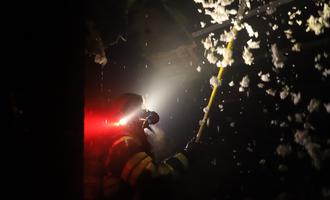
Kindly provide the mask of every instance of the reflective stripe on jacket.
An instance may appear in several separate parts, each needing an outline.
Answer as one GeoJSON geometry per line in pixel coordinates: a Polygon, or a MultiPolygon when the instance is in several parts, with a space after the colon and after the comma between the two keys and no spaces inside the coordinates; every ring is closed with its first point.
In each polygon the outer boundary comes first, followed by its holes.
{"type": "Polygon", "coordinates": [[[103,185],[104,194],[106,197],[110,197],[121,190],[125,185],[129,187],[134,188],[140,184],[149,183],[158,178],[163,178],[174,179],[188,168],[188,160],[184,154],[178,153],[158,164],[154,162],[151,156],[147,154],[145,150],[139,141],[131,136],[123,136],[114,141],[108,151],[105,164],[106,174],[103,185]]]}

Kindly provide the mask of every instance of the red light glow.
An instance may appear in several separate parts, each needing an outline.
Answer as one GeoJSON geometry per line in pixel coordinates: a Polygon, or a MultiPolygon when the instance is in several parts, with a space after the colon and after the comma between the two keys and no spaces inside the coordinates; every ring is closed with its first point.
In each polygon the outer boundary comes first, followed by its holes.
{"type": "Polygon", "coordinates": [[[84,129],[85,139],[89,138],[94,137],[102,136],[103,137],[107,135],[112,134],[121,126],[123,126],[127,124],[127,120],[124,118],[120,120],[116,119],[112,119],[109,115],[102,113],[98,113],[90,111],[89,112],[85,110],[84,123],[84,129]]]}

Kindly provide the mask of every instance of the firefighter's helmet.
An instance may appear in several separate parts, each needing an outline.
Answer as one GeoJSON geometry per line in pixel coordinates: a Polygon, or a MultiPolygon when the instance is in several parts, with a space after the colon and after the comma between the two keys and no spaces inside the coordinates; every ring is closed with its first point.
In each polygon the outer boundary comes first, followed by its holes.
{"type": "Polygon", "coordinates": [[[112,101],[111,106],[112,110],[122,115],[126,115],[138,109],[142,110],[143,106],[143,100],[142,96],[134,93],[124,93],[116,98],[112,101]]]}

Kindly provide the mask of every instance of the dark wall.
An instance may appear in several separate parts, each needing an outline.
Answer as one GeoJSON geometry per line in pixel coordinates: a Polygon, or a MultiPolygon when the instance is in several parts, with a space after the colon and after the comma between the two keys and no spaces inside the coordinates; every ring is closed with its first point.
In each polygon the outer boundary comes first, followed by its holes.
{"type": "Polygon", "coordinates": [[[6,145],[5,154],[9,154],[6,164],[10,170],[4,172],[10,176],[6,185],[11,189],[6,191],[10,194],[5,198],[14,199],[82,199],[82,160],[83,138],[83,83],[84,33],[83,26],[84,18],[83,3],[68,1],[38,1],[28,2],[21,2],[14,2],[5,6],[9,11],[6,18],[5,32],[9,34],[4,37],[6,45],[5,51],[9,54],[2,62],[2,75],[6,89],[2,91],[4,95],[5,108],[6,130],[2,132],[10,136],[10,140],[2,140],[6,145]]]}

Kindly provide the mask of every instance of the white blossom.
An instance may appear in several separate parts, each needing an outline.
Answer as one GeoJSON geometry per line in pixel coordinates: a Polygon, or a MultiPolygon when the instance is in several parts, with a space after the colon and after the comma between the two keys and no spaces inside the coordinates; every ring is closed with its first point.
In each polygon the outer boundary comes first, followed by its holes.
{"type": "Polygon", "coordinates": [[[232,80],[229,84],[230,87],[233,87],[234,86],[234,82],[232,80]]]}
{"type": "Polygon", "coordinates": [[[309,105],[307,106],[307,110],[311,113],[317,111],[318,111],[319,107],[321,102],[318,100],[314,98],[312,100],[311,98],[309,105]]]}
{"type": "Polygon", "coordinates": [[[261,77],[260,75],[261,80],[265,82],[269,82],[270,80],[270,74],[268,73],[266,74],[261,74],[261,77]]]}
{"type": "Polygon", "coordinates": [[[253,37],[258,38],[258,32],[254,32],[253,28],[252,27],[252,26],[245,22],[244,24],[243,24],[245,28],[248,33],[249,37],[253,37]]]}
{"type": "Polygon", "coordinates": [[[301,50],[301,44],[299,43],[295,43],[292,47],[292,51],[300,52],[301,50]]]}
{"type": "Polygon", "coordinates": [[[206,25],[206,23],[202,21],[200,22],[201,28],[204,28],[206,25]]]}
{"type": "Polygon", "coordinates": [[[320,145],[316,143],[312,142],[312,140],[310,136],[308,135],[308,131],[306,130],[300,131],[302,130],[297,130],[294,136],[295,138],[295,142],[305,147],[306,150],[310,157],[312,158],[314,166],[317,168],[321,167],[320,166],[320,157],[319,153],[320,145]]]}
{"type": "Polygon", "coordinates": [[[330,103],[325,103],[323,104],[327,112],[330,113],[330,103]]]}
{"type": "Polygon", "coordinates": [[[278,167],[278,169],[279,171],[284,172],[288,171],[288,167],[286,165],[282,164],[281,163],[278,167]]]}
{"type": "Polygon", "coordinates": [[[307,130],[297,130],[295,133],[294,137],[294,141],[299,144],[302,145],[304,145],[308,143],[309,141],[310,143],[310,136],[308,134],[307,130]]]}
{"type": "Polygon", "coordinates": [[[210,124],[210,118],[207,118],[206,124],[208,128],[210,124]]]}
{"type": "Polygon", "coordinates": [[[276,13],[276,8],[271,2],[268,7],[267,5],[266,12],[266,14],[268,15],[272,15],[275,11],[276,13]]]}
{"type": "Polygon", "coordinates": [[[276,120],[271,120],[270,124],[273,125],[278,125],[278,121],[276,120]]]}
{"type": "Polygon", "coordinates": [[[317,63],[313,66],[319,71],[320,71],[324,68],[323,67],[321,64],[317,63]]]}
{"type": "Polygon", "coordinates": [[[284,128],[282,127],[287,127],[289,125],[285,122],[281,122],[280,125],[280,127],[284,128]]]}
{"type": "Polygon", "coordinates": [[[279,52],[276,44],[272,44],[271,46],[272,56],[272,61],[275,67],[278,68],[282,68],[284,67],[284,63],[282,61],[281,56],[279,52]]]}
{"type": "Polygon", "coordinates": [[[289,94],[289,87],[288,86],[284,86],[286,87],[282,88],[282,91],[280,93],[280,97],[281,99],[285,99],[289,94]]]}
{"type": "Polygon", "coordinates": [[[266,92],[268,95],[275,96],[276,94],[276,90],[272,89],[267,89],[266,92]]]}
{"type": "Polygon", "coordinates": [[[96,54],[94,60],[94,62],[103,66],[105,66],[106,65],[108,61],[106,56],[102,54],[96,54]]]}
{"type": "Polygon", "coordinates": [[[284,31],[285,34],[287,39],[291,39],[292,37],[292,30],[290,29],[288,29],[284,31]]]}
{"type": "Polygon", "coordinates": [[[291,98],[295,106],[296,105],[300,102],[301,97],[301,93],[300,92],[296,93],[291,92],[291,98]]]}
{"type": "Polygon", "coordinates": [[[278,25],[274,24],[272,27],[273,30],[277,30],[278,29],[278,25]]]}
{"type": "Polygon", "coordinates": [[[229,9],[231,10],[226,10],[227,13],[231,15],[236,15],[237,14],[237,10],[233,9],[229,9]]]}
{"type": "Polygon", "coordinates": [[[259,83],[258,82],[257,87],[262,88],[264,87],[264,84],[263,83],[259,83]]]}
{"type": "Polygon", "coordinates": [[[329,75],[330,75],[330,69],[325,69],[322,73],[323,76],[326,77],[329,75]]]}
{"type": "Polygon", "coordinates": [[[250,80],[248,76],[249,75],[247,75],[243,77],[240,83],[240,86],[244,88],[248,88],[249,86],[250,80]]]}
{"type": "Polygon", "coordinates": [[[203,108],[203,112],[205,113],[209,111],[209,107],[207,106],[203,108]]]}
{"type": "Polygon", "coordinates": [[[205,38],[205,39],[201,41],[205,49],[208,50],[212,48],[213,46],[212,40],[212,36],[210,34],[209,36],[205,38]]]}
{"type": "Polygon", "coordinates": [[[224,106],[221,104],[218,105],[218,106],[221,112],[222,111],[224,110],[224,106]]]}
{"type": "Polygon", "coordinates": [[[235,20],[233,23],[235,29],[238,31],[242,30],[244,28],[244,24],[239,23],[235,20]]]}
{"type": "Polygon", "coordinates": [[[252,65],[254,58],[253,59],[253,54],[251,53],[249,48],[246,48],[244,45],[244,49],[242,57],[244,60],[245,64],[250,65],[252,65]]]}
{"type": "Polygon", "coordinates": [[[314,35],[319,35],[324,32],[324,28],[329,28],[330,26],[329,22],[330,14],[330,8],[328,4],[326,3],[324,3],[323,11],[319,11],[319,17],[315,17],[312,15],[307,19],[307,23],[308,27],[307,26],[306,32],[312,31],[316,34],[314,35]]]}
{"type": "Polygon", "coordinates": [[[230,125],[230,127],[235,127],[235,122],[231,122],[230,125]]]}
{"type": "Polygon", "coordinates": [[[317,62],[321,60],[321,54],[318,53],[314,58],[314,61],[317,62]]]}
{"type": "Polygon", "coordinates": [[[323,31],[323,26],[321,22],[319,22],[319,18],[315,18],[312,14],[308,19],[307,22],[308,26],[306,30],[306,32],[313,31],[314,31],[315,35],[320,35],[323,31]]]}
{"type": "Polygon", "coordinates": [[[249,86],[250,80],[248,76],[249,75],[247,75],[243,77],[240,83],[239,92],[244,92],[246,88],[250,87],[249,86]]]}
{"type": "Polygon", "coordinates": [[[220,67],[225,67],[230,66],[232,65],[234,61],[232,57],[232,50],[227,48],[224,48],[222,52],[223,58],[223,60],[221,62],[217,63],[217,66],[220,67]]]}
{"type": "Polygon", "coordinates": [[[247,8],[251,9],[251,5],[250,0],[246,0],[246,2],[245,0],[247,8]]]}
{"type": "Polygon", "coordinates": [[[199,66],[195,69],[199,72],[201,72],[201,67],[199,66]]]}
{"type": "Polygon", "coordinates": [[[222,6],[226,6],[230,5],[235,1],[233,0],[221,0],[220,2],[222,6]]]}
{"type": "Polygon", "coordinates": [[[212,85],[214,87],[218,87],[220,85],[220,81],[217,77],[213,76],[210,78],[210,85],[212,85]]]}
{"type": "Polygon", "coordinates": [[[311,123],[307,122],[306,121],[303,125],[305,129],[308,129],[315,130],[315,128],[311,123]]]}
{"type": "Polygon", "coordinates": [[[207,55],[207,60],[210,62],[208,63],[215,64],[218,60],[218,59],[213,52],[209,52],[207,55]]]}
{"type": "Polygon", "coordinates": [[[260,48],[260,41],[252,41],[252,39],[250,39],[249,41],[248,39],[247,45],[248,43],[248,48],[252,49],[256,49],[260,48]]]}
{"type": "Polygon", "coordinates": [[[265,159],[261,159],[259,162],[260,165],[264,165],[266,162],[266,160],[265,159]]]}
{"type": "Polygon", "coordinates": [[[231,31],[227,32],[226,29],[220,36],[220,41],[227,42],[232,41],[230,40],[234,39],[235,36],[233,32],[231,31]]]}
{"type": "Polygon", "coordinates": [[[300,27],[302,24],[302,20],[296,20],[296,22],[300,27]]]}
{"type": "Polygon", "coordinates": [[[295,116],[295,122],[299,123],[303,123],[303,118],[304,116],[300,113],[295,113],[294,118],[295,116]]]}
{"type": "Polygon", "coordinates": [[[291,153],[292,149],[292,148],[289,144],[285,144],[284,146],[284,144],[280,144],[276,149],[276,152],[279,156],[284,157],[285,157],[291,153]]]}
{"type": "Polygon", "coordinates": [[[220,5],[217,5],[214,9],[210,10],[211,9],[205,9],[205,14],[210,16],[212,19],[214,23],[222,24],[222,22],[229,20],[229,15],[226,11],[225,7],[220,5]]]}
{"type": "Polygon", "coordinates": [[[291,20],[293,20],[297,15],[301,15],[301,10],[298,9],[298,10],[292,13],[289,11],[288,13],[290,21],[291,20]]]}

